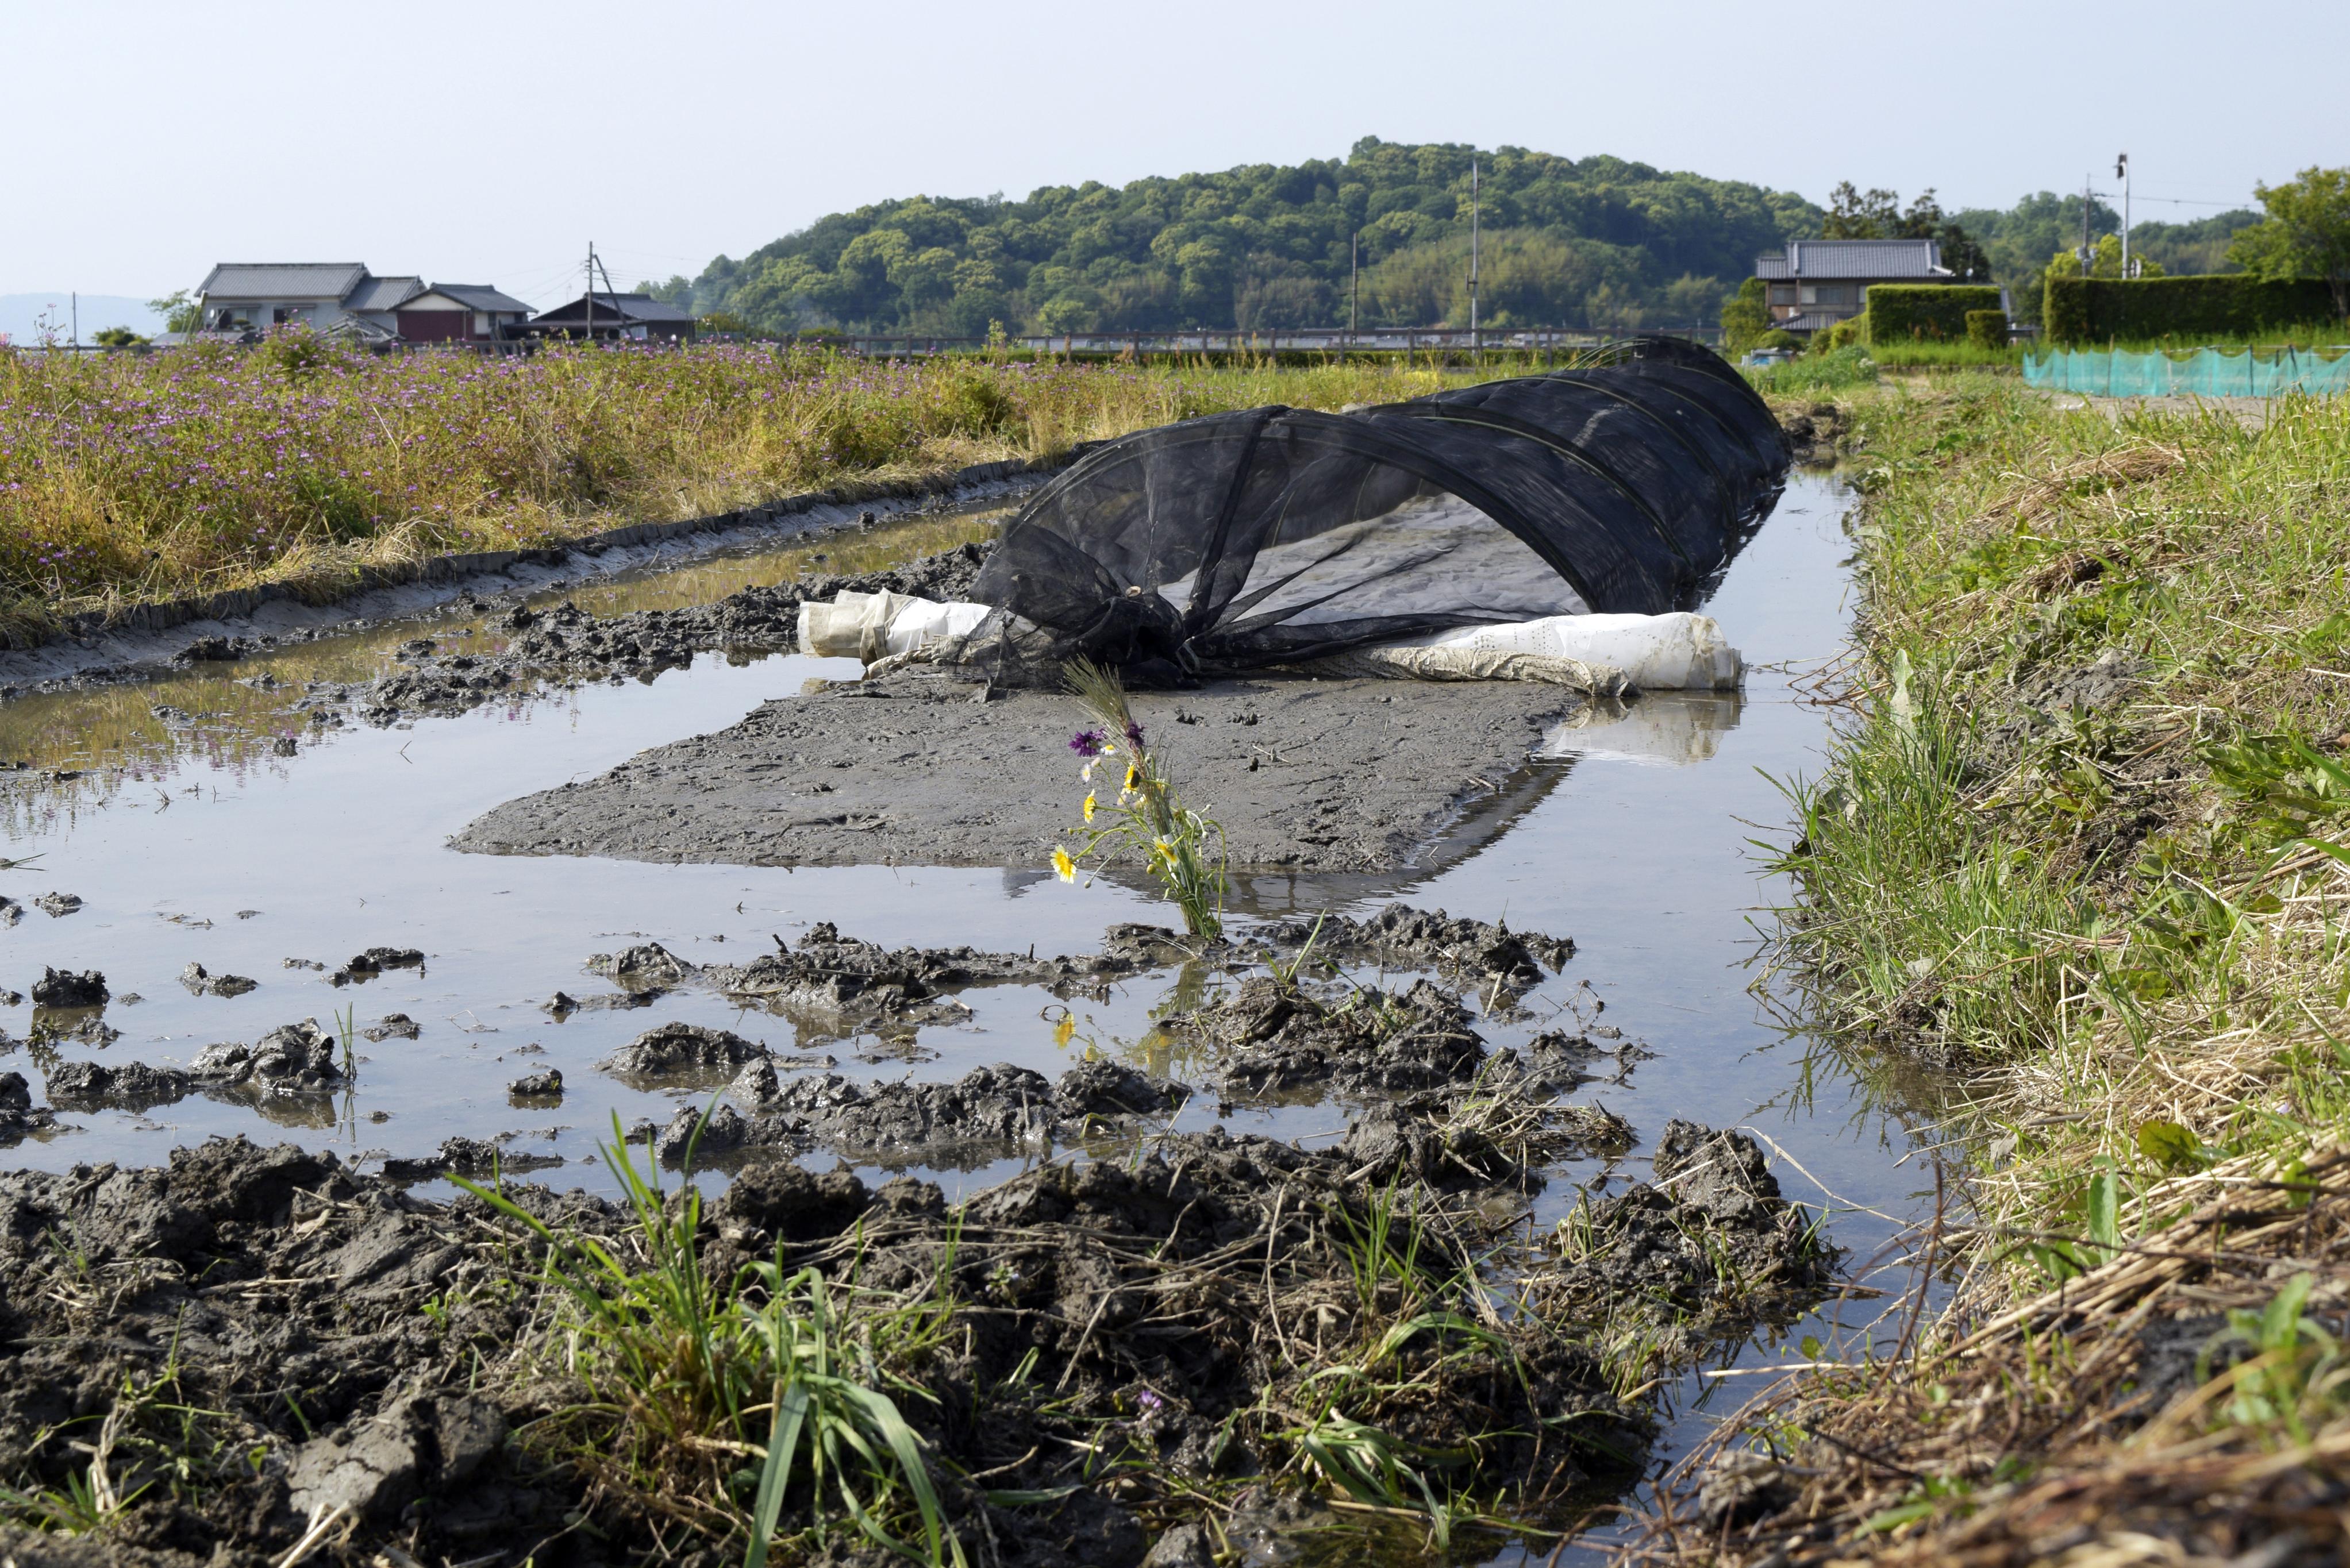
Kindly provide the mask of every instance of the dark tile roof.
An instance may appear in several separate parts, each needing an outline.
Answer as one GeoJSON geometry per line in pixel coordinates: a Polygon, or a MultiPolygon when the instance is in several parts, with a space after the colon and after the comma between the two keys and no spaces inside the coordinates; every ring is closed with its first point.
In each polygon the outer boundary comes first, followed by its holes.
{"type": "Polygon", "coordinates": [[[369,276],[343,302],[346,309],[355,311],[389,311],[424,290],[422,281],[418,275],[389,277],[369,276]]]}
{"type": "Polygon", "coordinates": [[[504,295],[491,285],[436,284],[419,293],[433,293],[444,296],[474,311],[527,315],[531,307],[525,303],[504,295]]]}
{"type": "MultiPolygon", "coordinates": [[[[692,313],[639,293],[608,293],[598,291],[593,296],[596,317],[599,321],[615,316],[628,321],[642,323],[668,322],[683,323],[693,320],[692,313]]],[[[585,319],[588,296],[585,296],[544,313],[538,319],[567,322],[585,319]]]]}
{"type": "Polygon", "coordinates": [[[1930,282],[1954,275],[1941,265],[1937,241],[1898,238],[1895,240],[1820,240],[1791,242],[1784,253],[1758,256],[1755,275],[1770,280],[1842,281],[1892,281],[1905,279],[1930,282]]]}
{"type": "Polygon", "coordinates": [[[202,296],[244,299],[271,300],[299,298],[321,298],[340,301],[369,275],[364,264],[220,264],[213,267],[197,292],[202,296]]]}

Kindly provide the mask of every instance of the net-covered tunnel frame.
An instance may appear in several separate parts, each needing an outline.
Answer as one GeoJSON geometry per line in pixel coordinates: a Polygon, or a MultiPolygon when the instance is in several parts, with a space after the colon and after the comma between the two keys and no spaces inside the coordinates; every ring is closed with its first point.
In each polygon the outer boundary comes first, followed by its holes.
{"type": "Polygon", "coordinates": [[[1106,442],[1037,492],[1008,524],[973,593],[997,611],[957,656],[993,666],[999,678],[1043,677],[1079,654],[1120,666],[1145,681],[1261,667],[1455,628],[1567,611],[1658,613],[1696,605],[1775,501],[1788,462],[1787,443],[1762,399],[1718,356],[1679,339],[1642,338],[1611,346],[1567,369],[1484,383],[1337,414],[1274,406],[1177,422],[1106,442]]]}

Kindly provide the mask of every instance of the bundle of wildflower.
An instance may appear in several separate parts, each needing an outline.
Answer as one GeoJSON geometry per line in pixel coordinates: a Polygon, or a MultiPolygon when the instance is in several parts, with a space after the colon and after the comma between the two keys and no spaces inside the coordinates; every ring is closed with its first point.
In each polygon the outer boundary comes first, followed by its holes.
{"type": "Polygon", "coordinates": [[[1051,864],[1063,881],[1074,881],[1080,864],[1109,845],[1127,844],[1139,852],[1182,911],[1190,934],[1212,940],[1221,935],[1228,859],[1223,831],[1218,823],[1183,806],[1159,758],[1149,750],[1117,674],[1081,659],[1067,668],[1068,687],[1098,722],[1072,737],[1071,749],[1085,759],[1081,777],[1090,787],[1082,805],[1084,826],[1069,830],[1083,839],[1074,857],[1066,846],[1055,846],[1051,864]],[[1124,769],[1114,805],[1105,807],[1100,799],[1109,778],[1096,783],[1097,769],[1124,769]],[[1211,833],[1219,848],[1212,867],[1204,851],[1211,833]]]}

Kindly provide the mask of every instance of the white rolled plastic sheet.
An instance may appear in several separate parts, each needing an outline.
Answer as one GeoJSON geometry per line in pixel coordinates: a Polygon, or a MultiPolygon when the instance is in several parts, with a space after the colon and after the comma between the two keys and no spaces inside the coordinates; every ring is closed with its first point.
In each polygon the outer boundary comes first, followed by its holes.
{"type": "Polygon", "coordinates": [[[1455,629],[1384,645],[1383,649],[1434,650],[1463,656],[1523,656],[1620,672],[1627,685],[1635,690],[1735,690],[1742,676],[1742,661],[1712,618],[1687,611],[1658,615],[1619,614],[1556,615],[1526,621],[1455,629]]]}
{"type": "Polygon", "coordinates": [[[914,652],[931,642],[966,636],[976,629],[991,610],[985,605],[957,601],[941,602],[886,591],[869,594],[844,590],[831,603],[807,602],[800,607],[798,628],[799,651],[813,656],[858,658],[869,664],[889,656],[914,652]]]}
{"type": "MultiPolygon", "coordinates": [[[[1310,667],[1335,675],[1381,676],[1440,680],[1523,680],[1570,685],[1604,696],[1640,691],[1729,691],[1740,686],[1743,663],[1711,617],[1688,612],[1663,614],[1555,614],[1521,621],[1452,629],[1315,660],[1310,667]]],[[[830,603],[810,602],[801,605],[798,631],[800,652],[821,657],[852,657],[872,666],[894,656],[920,659],[925,649],[970,637],[992,613],[989,606],[963,601],[939,602],[886,591],[873,594],[844,591],[830,603]]]]}

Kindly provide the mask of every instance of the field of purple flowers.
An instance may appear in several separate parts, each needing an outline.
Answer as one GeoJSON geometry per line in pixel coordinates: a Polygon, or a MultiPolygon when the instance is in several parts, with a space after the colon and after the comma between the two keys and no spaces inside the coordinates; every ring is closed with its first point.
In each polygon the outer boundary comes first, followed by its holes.
{"type": "Polygon", "coordinates": [[[266,581],[330,581],[362,564],[546,542],[628,522],[672,520],[741,507],[810,488],[908,478],[993,459],[1052,455],[1082,440],[1261,401],[1326,408],[1432,389],[1433,374],[1364,367],[1309,370],[1170,369],[962,360],[904,364],[761,345],[556,348],[522,359],[444,351],[380,358],[298,333],[254,348],[206,346],[145,354],[0,353],[0,628],[15,639],[37,636],[61,614],[266,581]]]}

